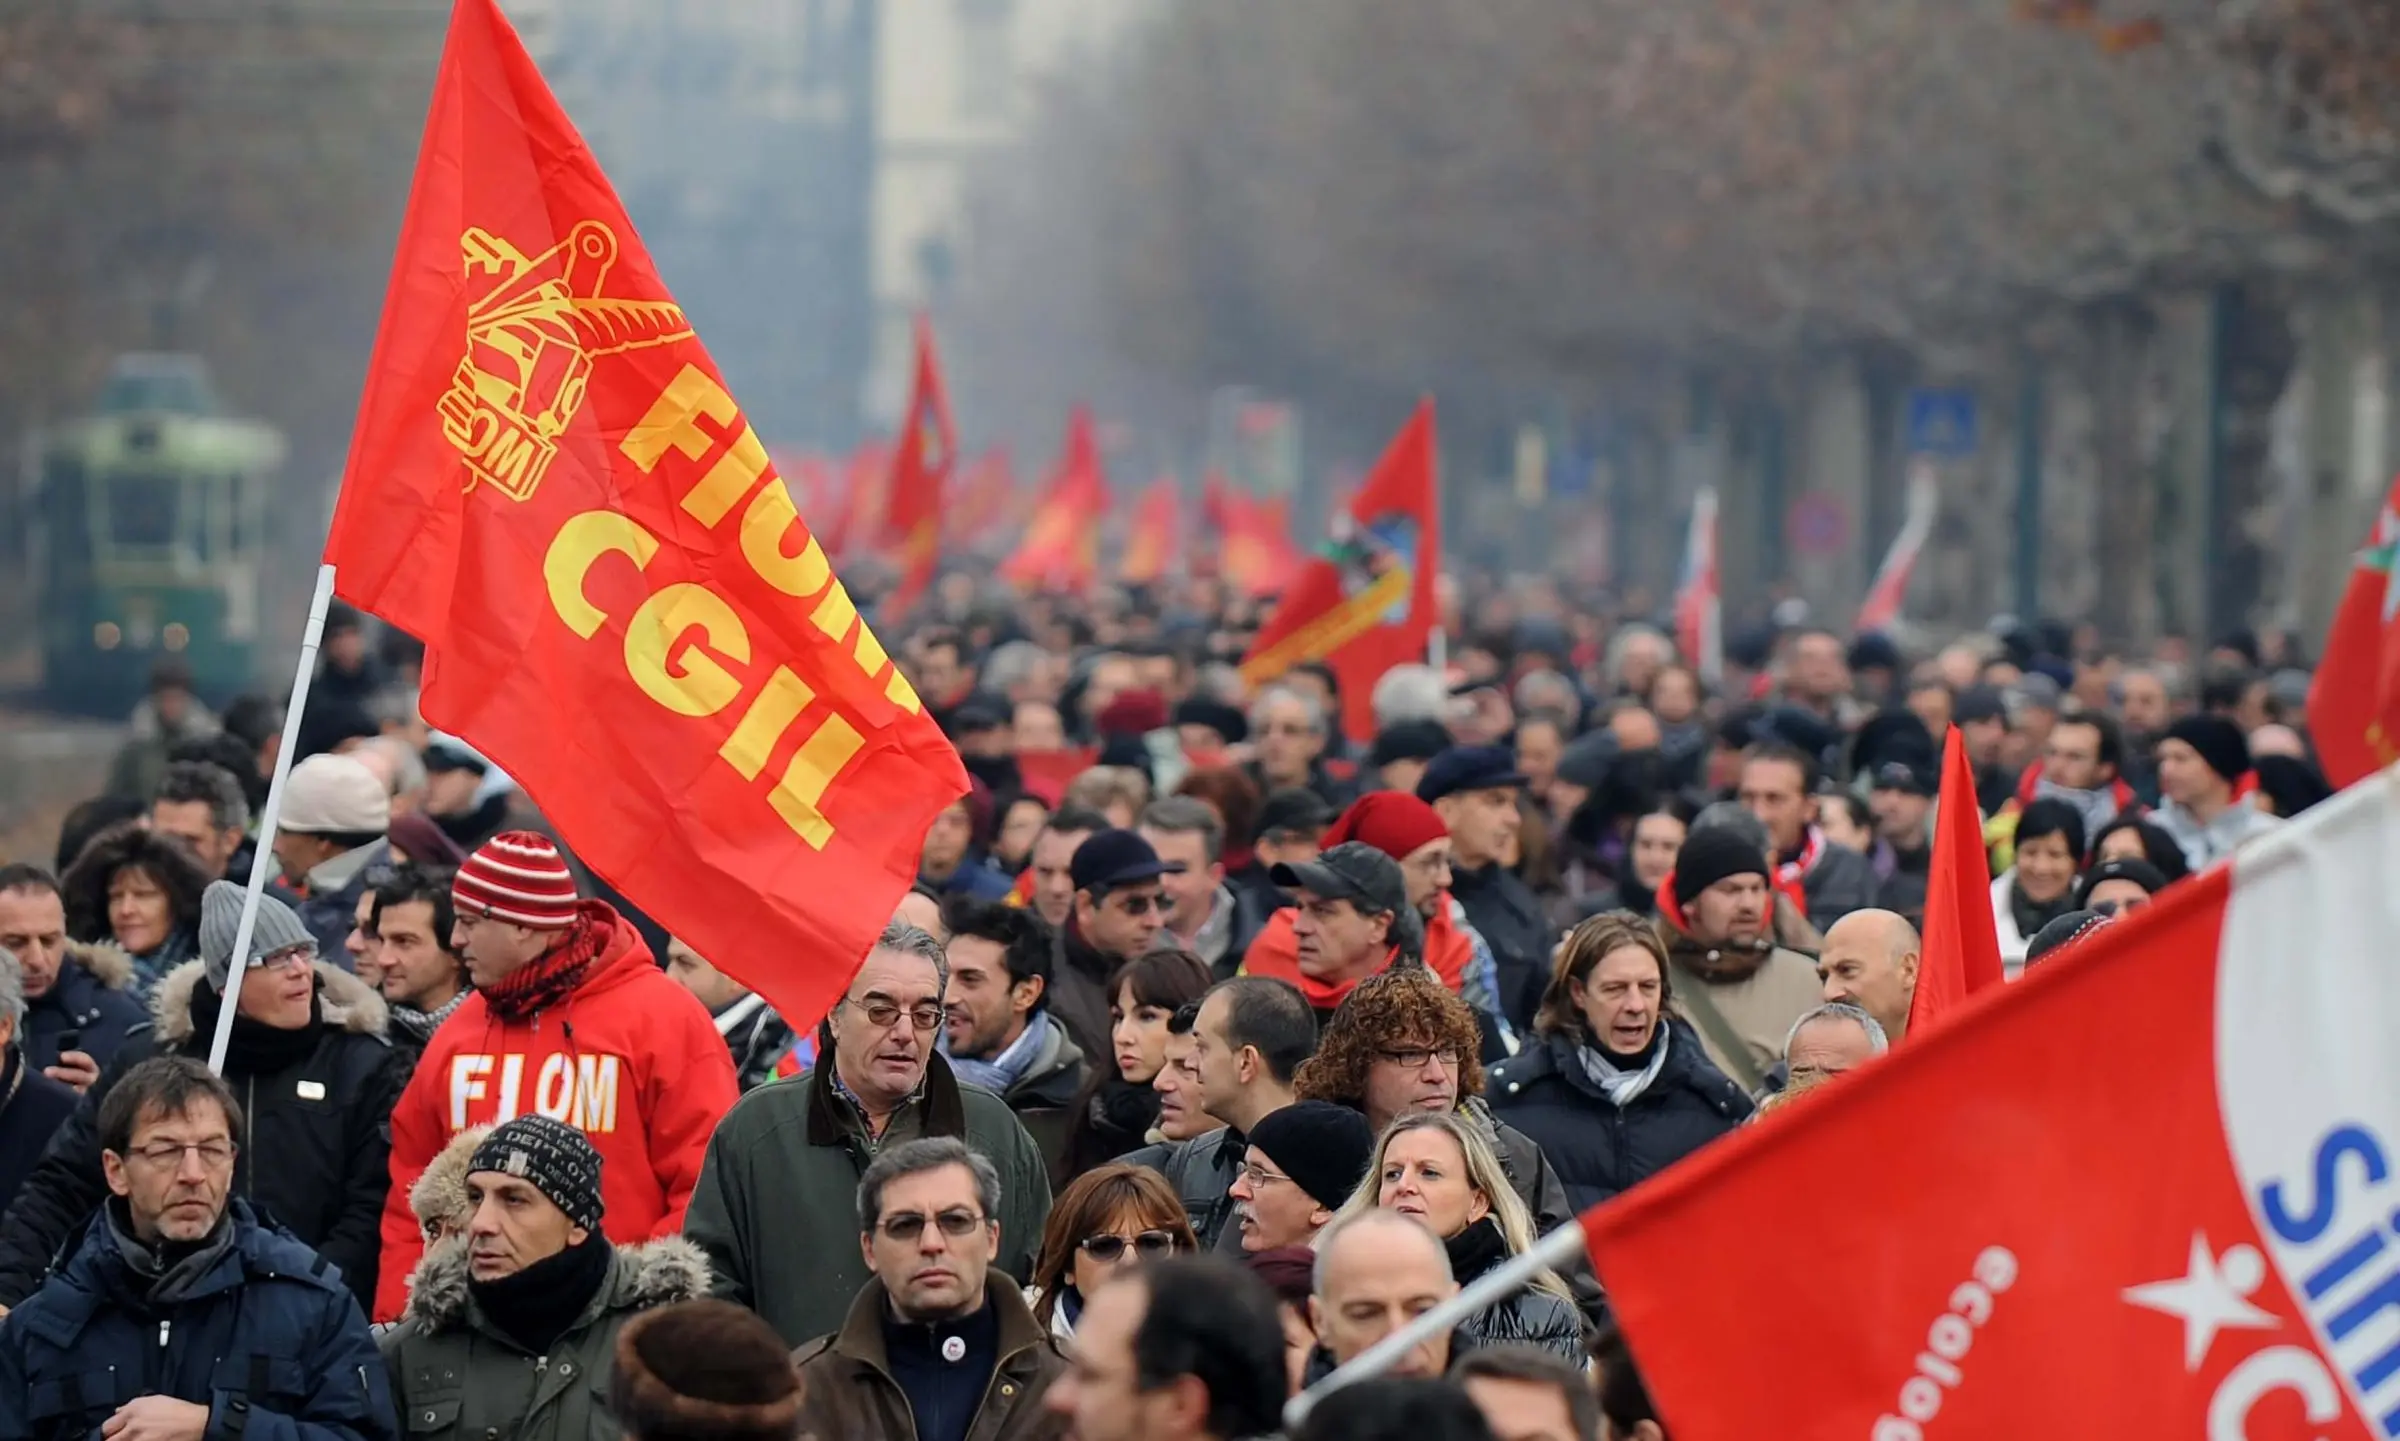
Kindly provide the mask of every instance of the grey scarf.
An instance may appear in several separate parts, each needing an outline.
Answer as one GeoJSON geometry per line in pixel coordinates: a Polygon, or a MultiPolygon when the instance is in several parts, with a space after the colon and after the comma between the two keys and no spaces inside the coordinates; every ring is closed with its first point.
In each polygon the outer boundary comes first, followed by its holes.
{"type": "Polygon", "coordinates": [[[1656,1044],[1647,1064],[1635,1070],[1618,1067],[1603,1048],[1588,1044],[1578,1049],[1588,1076],[1607,1093],[1612,1103],[1620,1109],[1627,1107],[1653,1084],[1662,1071],[1673,1033],[1662,1019],[1658,1028],[1656,1044]]]}
{"type": "Polygon", "coordinates": [[[190,1244],[162,1243],[155,1247],[141,1241],[130,1228],[130,1218],[122,1200],[112,1198],[103,1208],[112,1241],[128,1269],[147,1286],[145,1300],[153,1307],[169,1306],[181,1300],[216,1264],[233,1243],[234,1229],[229,1214],[221,1213],[213,1230],[199,1242],[190,1244]]]}

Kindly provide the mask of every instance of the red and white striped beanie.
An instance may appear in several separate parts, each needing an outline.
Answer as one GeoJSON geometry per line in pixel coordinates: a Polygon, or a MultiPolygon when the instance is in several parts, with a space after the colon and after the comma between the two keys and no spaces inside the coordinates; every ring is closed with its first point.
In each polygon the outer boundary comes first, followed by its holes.
{"type": "Polygon", "coordinates": [[[453,902],[460,911],[540,930],[565,930],[576,922],[579,897],[573,876],[556,845],[542,834],[522,830],[501,832],[474,851],[459,868],[453,880],[453,902]]]}

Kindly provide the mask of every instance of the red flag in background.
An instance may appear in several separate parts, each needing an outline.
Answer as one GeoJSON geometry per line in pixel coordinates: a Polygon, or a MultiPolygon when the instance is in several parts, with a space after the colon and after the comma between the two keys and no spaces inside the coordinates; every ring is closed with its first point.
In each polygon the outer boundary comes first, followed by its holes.
{"type": "Polygon", "coordinates": [[[955,490],[955,499],[944,507],[946,547],[971,550],[1011,523],[1016,489],[1007,449],[996,447],[984,453],[967,467],[955,490]]]}
{"type": "Polygon", "coordinates": [[[1154,585],[1164,579],[1180,548],[1182,498],[1179,485],[1171,475],[1157,478],[1144,493],[1131,522],[1120,559],[1119,580],[1126,585],[1154,585]]]}
{"type": "Polygon", "coordinates": [[[1718,504],[1714,487],[1703,485],[1695,495],[1689,519],[1684,558],[1673,605],[1677,645],[1704,683],[1716,686],[1723,677],[1721,594],[1718,560],[1718,504]]]}
{"type": "Polygon", "coordinates": [[[842,465],[839,503],[824,534],[820,537],[824,550],[838,563],[874,542],[878,519],[883,511],[890,456],[889,447],[880,440],[862,441],[842,465]]]}
{"type": "Polygon", "coordinates": [[[2400,574],[2395,574],[2395,555],[2400,552],[2400,479],[2396,479],[2381,508],[2364,548],[2356,554],[2349,580],[2332,622],[2309,695],[2307,722],[2327,778],[2338,789],[2400,759],[2400,624],[2400,574]]]}
{"type": "Polygon", "coordinates": [[[998,572],[1003,579],[1027,588],[1076,593],[1087,591],[1097,578],[1097,529],[1110,504],[1089,409],[1078,405],[1070,419],[1065,453],[1016,551],[1003,562],[998,572]]]}
{"type": "Polygon", "coordinates": [[[457,0],[329,541],[339,595],[425,642],[424,717],[472,742],[519,783],[584,863],[717,965],[794,1018],[824,1015],[914,879],[930,820],[967,788],[960,761],[856,609],[688,320],[660,280],[617,196],[492,0],[457,0]]]}
{"type": "Polygon", "coordinates": [[[1370,739],[1374,730],[1371,696],[1374,681],[1394,665],[1423,660],[1436,611],[1435,581],[1440,559],[1433,403],[1423,400],[1339,517],[1330,544],[1306,564],[1258,634],[1242,666],[1243,679],[1253,687],[1270,682],[1296,664],[1314,659],[1330,662],[1342,682],[1345,731],[1355,739],[1370,739]]]}
{"type": "Polygon", "coordinates": [[[1280,497],[1263,501],[1227,484],[1221,477],[1211,473],[1204,495],[1205,518],[1219,540],[1218,562],[1223,579],[1241,593],[1254,598],[1280,594],[1292,581],[1304,561],[1290,535],[1287,506],[1280,497]]]}
{"type": "Polygon", "coordinates": [[[1920,967],[1909,1013],[1909,1037],[1915,1039],[1976,991],[2003,983],[2004,971],[1991,896],[1992,884],[1972,768],[1955,724],[1946,739],[1925,908],[1920,967]]]}
{"type": "Polygon", "coordinates": [[[896,558],[900,576],[887,604],[889,616],[906,616],[931,581],[940,556],[944,492],[955,463],[955,432],[929,320],[920,314],[915,323],[915,365],[907,413],[895,445],[886,503],[878,537],[885,551],[896,558]]]}

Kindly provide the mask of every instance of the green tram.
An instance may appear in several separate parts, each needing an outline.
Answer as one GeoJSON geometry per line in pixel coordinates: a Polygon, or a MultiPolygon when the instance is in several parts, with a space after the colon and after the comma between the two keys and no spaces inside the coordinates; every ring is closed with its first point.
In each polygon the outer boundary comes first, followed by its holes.
{"type": "Polygon", "coordinates": [[[204,363],[194,356],[138,354],[119,357],[92,414],[30,438],[18,514],[27,520],[47,703],[62,710],[120,716],[143,694],[152,667],[162,656],[179,655],[189,666],[200,694],[216,704],[251,683],[260,628],[260,591],[269,485],[285,456],[285,437],[269,425],[222,415],[204,363]]]}

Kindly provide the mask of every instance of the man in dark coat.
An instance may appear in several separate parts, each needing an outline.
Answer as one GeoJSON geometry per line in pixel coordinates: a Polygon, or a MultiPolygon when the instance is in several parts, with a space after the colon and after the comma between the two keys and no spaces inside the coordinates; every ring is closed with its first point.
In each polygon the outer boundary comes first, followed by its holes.
{"type": "Polygon", "coordinates": [[[1453,843],[1451,894],[1494,954],[1500,1013],[1520,1035],[1527,1031],[1549,975],[1550,953],[1556,934],[1537,895],[1501,860],[1521,824],[1516,798],[1526,779],[1515,767],[1512,753],[1499,746],[1455,747],[1434,758],[1418,782],[1417,797],[1433,805],[1449,831],[1453,843]]]}
{"type": "Polygon", "coordinates": [[[52,1134],[74,1110],[77,1097],[71,1089],[32,1068],[18,1040],[25,1014],[21,971],[12,953],[0,949],[0,1214],[6,1211],[20,1185],[38,1161],[52,1134]]]}
{"type": "Polygon", "coordinates": [[[157,1058],[129,1072],[104,1102],[98,1124],[110,1198],[90,1217],[62,1268],[0,1325],[0,1435],[32,1441],[75,1441],[97,1435],[198,1438],[244,1435],[358,1441],[395,1436],[386,1374],[361,1310],[325,1260],[231,1195],[244,1131],[234,1092],[195,1059],[157,1058]]]}
{"type": "Polygon", "coordinates": [[[113,945],[84,945],[67,940],[63,899],[57,880],[36,866],[17,864],[0,867],[0,948],[15,954],[21,967],[27,1010],[21,1040],[32,1067],[80,1091],[88,1087],[144,1016],[134,990],[135,968],[131,958],[113,945]]]}
{"type": "MultiPolygon", "coordinates": [[[[379,1217],[389,1181],[388,1117],[407,1075],[407,1058],[386,1042],[386,1005],[363,981],[315,960],[314,941],[287,906],[262,896],[237,1005],[224,1076],[250,1102],[252,1142],[235,1159],[235,1184],[244,1197],[329,1260],[364,1301],[373,1296],[377,1271],[379,1217]]],[[[106,1194],[98,1114],[108,1094],[136,1064],[160,1055],[206,1059],[228,979],[241,891],[221,880],[204,893],[200,958],[167,973],[153,995],[153,1021],[135,1033],[57,1134],[0,1224],[0,1306],[15,1306],[38,1287],[50,1261],[106,1194]]]]}

